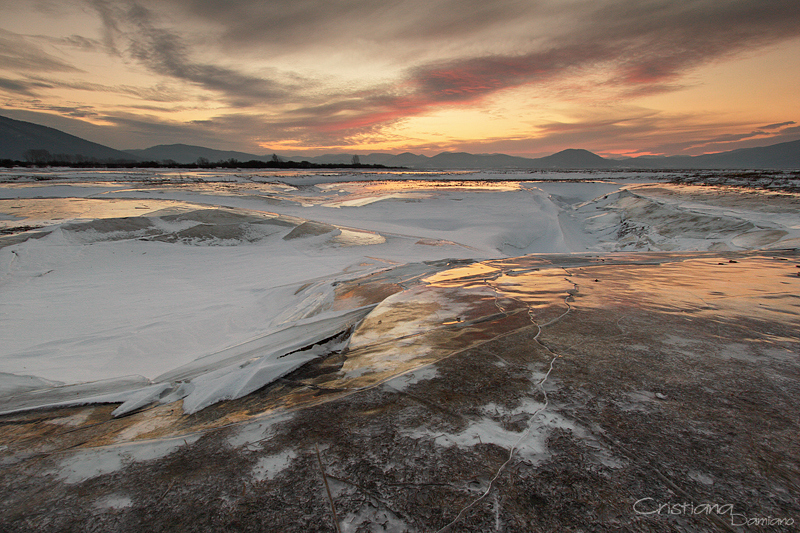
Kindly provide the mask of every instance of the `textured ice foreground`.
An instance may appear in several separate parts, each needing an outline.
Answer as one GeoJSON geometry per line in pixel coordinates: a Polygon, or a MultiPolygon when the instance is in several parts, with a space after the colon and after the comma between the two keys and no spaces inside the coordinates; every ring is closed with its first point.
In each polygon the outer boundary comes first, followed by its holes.
{"type": "MultiPolygon", "coordinates": [[[[760,206],[737,204],[735,191],[648,185],[648,177],[615,175],[600,181],[542,181],[539,173],[527,181],[503,181],[503,176],[482,174],[445,176],[449,181],[360,181],[364,176],[298,176],[214,175],[198,183],[164,181],[144,184],[114,173],[74,174],[53,177],[56,183],[31,183],[25,174],[0,187],[0,221],[9,235],[0,240],[0,388],[8,398],[0,408],[4,412],[35,407],[93,402],[120,402],[119,415],[158,402],[182,400],[184,410],[191,413],[219,401],[245,396],[316,358],[345,349],[357,324],[378,324],[386,307],[367,307],[334,298],[337,284],[403,265],[447,259],[487,259],[534,253],[600,252],[634,250],[738,250],[771,246],[797,246],[800,226],[795,196],[760,206]]],[[[356,347],[375,340],[378,329],[361,327],[352,341],[356,347]]],[[[426,301],[436,294],[400,294],[389,301],[426,301]]],[[[364,369],[349,368],[354,377],[364,369]]]]}

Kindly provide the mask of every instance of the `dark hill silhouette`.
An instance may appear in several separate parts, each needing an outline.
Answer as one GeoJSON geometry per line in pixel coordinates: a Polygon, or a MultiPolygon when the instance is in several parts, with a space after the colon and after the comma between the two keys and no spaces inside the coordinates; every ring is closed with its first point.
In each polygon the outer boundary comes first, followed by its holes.
{"type": "Polygon", "coordinates": [[[748,148],[697,156],[643,157],[633,158],[618,162],[619,166],[629,168],[660,169],[800,169],[800,140],[780,143],[764,147],[748,148]]]}
{"type": "Polygon", "coordinates": [[[46,160],[48,157],[44,155],[43,151],[49,152],[49,158],[57,159],[61,156],[67,156],[74,160],[80,156],[88,160],[101,160],[134,161],[138,158],[128,153],[116,150],[69,134],[56,129],[0,116],[0,159],[7,159],[23,161],[29,159],[30,151],[37,151],[36,155],[46,160]]]}
{"type": "Polygon", "coordinates": [[[125,152],[133,155],[142,160],[151,161],[166,161],[171,160],[181,164],[189,164],[197,162],[198,158],[204,158],[211,162],[226,161],[232,159],[239,161],[245,161],[256,160],[265,162],[270,160],[271,155],[258,155],[235,151],[225,151],[184,144],[171,144],[169,145],[159,145],[144,149],[137,149],[125,150],[125,152]]]}
{"type": "Polygon", "coordinates": [[[419,155],[408,152],[404,152],[393,157],[385,163],[388,166],[394,166],[418,168],[426,168],[427,163],[430,158],[423,155],[419,155]]]}
{"type": "Polygon", "coordinates": [[[770,146],[736,150],[722,153],[703,155],[695,157],[693,162],[703,168],[791,168],[800,169],[800,140],[781,143],[770,146]]]}
{"type": "Polygon", "coordinates": [[[552,155],[533,160],[537,163],[532,168],[551,168],[574,169],[588,169],[609,168],[614,166],[618,163],[613,160],[606,159],[591,152],[583,149],[567,149],[552,155]]]}
{"type": "Polygon", "coordinates": [[[573,169],[596,169],[613,167],[617,162],[605,159],[589,151],[580,149],[568,149],[549,156],[535,159],[499,154],[472,154],[461,152],[445,152],[429,157],[407,153],[401,154],[386,161],[385,165],[432,169],[501,169],[505,168],[522,169],[546,169],[550,168],[573,169]]]}

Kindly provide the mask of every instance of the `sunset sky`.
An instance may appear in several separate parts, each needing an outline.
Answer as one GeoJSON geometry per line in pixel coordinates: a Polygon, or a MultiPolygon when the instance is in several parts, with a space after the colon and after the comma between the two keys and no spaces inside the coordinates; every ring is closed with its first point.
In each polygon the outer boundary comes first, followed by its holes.
{"type": "Polygon", "coordinates": [[[800,139],[800,3],[796,0],[146,0],[136,1],[0,0],[0,115],[47,125],[119,149],[181,143],[264,154],[411,152],[432,155],[443,150],[540,156],[568,148],[584,148],[602,155],[701,154],[800,139]]]}

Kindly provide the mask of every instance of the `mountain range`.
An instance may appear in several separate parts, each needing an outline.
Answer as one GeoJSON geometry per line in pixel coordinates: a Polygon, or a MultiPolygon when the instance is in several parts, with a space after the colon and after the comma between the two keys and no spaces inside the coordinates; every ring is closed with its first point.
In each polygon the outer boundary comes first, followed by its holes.
{"type": "MultiPolygon", "coordinates": [[[[605,158],[584,149],[568,149],[542,158],[528,158],[499,154],[472,154],[460,152],[444,152],[431,157],[406,152],[397,155],[389,153],[358,154],[359,163],[422,169],[767,169],[800,169],[800,140],[763,147],[738,149],[732,151],[696,156],[648,156],[617,160],[605,158]]],[[[274,154],[258,155],[235,151],[224,151],[182,144],[160,145],[142,149],[119,151],[69,134],[56,129],[0,116],[0,159],[18,160],[105,161],[167,161],[188,165],[203,160],[213,162],[235,160],[243,162],[253,160],[266,162],[274,158],[274,154]]],[[[277,155],[281,161],[306,161],[316,164],[351,164],[354,154],[330,154],[314,157],[300,155],[277,155]]]]}

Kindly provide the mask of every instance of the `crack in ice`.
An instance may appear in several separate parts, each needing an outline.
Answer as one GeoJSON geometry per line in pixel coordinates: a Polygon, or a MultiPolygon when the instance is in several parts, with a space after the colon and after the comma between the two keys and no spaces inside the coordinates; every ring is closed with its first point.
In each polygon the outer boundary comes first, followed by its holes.
{"type": "MultiPolygon", "coordinates": [[[[509,450],[507,459],[499,468],[490,481],[485,491],[477,498],[461,509],[455,518],[436,533],[443,533],[459,522],[468,511],[489,495],[497,480],[514,457],[521,443],[526,439],[533,427],[532,422],[538,415],[549,407],[549,398],[543,385],[548,379],[553,370],[556,359],[561,357],[538,339],[544,328],[557,322],[572,311],[572,306],[568,303],[573,293],[569,293],[563,300],[568,309],[557,317],[541,325],[534,320],[532,308],[523,301],[512,296],[508,297],[521,303],[528,308],[528,315],[531,321],[539,329],[533,340],[553,355],[546,375],[534,385],[541,391],[544,397],[544,404],[532,413],[528,419],[526,429],[515,442],[509,450]]],[[[495,304],[502,310],[498,302],[497,295],[501,290],[492,285],[487,278],[484,283],[495,291],[495,304]]],[[[565,278],[568,282],[572,283],[576,292],[578,291],[578,285],[565,278]]],[[[491,279],[497,279],[498,275],[491,279]]]]}

